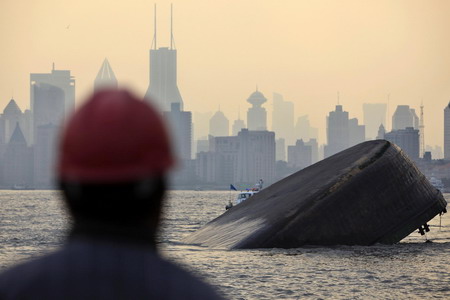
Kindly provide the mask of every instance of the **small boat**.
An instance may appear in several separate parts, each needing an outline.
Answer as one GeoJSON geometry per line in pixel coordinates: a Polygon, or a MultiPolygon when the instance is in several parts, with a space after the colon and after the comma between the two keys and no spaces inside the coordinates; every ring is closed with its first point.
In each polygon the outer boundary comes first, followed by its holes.
{"type": "MultiPolygon", "coordinates": [[[[241,191],[237,196],[236,200],[235,201],[235,205],[237,205],[243,202],[252,196],[260,191],[263,187],[263,180],[261,179],[255,184],[254,188],[250,189],[246,189],[245,191],[241,191]]],[[[234,205],[231,200],[228,203],[225,208],[227,210],[233,207],[234,205]]]]}

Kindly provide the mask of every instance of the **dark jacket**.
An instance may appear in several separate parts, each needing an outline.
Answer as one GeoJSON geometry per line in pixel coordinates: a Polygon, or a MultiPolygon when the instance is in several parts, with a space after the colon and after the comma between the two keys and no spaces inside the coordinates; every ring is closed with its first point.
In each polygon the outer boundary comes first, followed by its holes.
{"type": "Polygon", "coordinates": [[[83,235],[74,235],[62,249],[39,259],[16,266],[0,275],[0,299],[167,299],[221,299],[212,288],[179,267],[161,258],[151,244],[140,241],[100,238],[83,235]]]}

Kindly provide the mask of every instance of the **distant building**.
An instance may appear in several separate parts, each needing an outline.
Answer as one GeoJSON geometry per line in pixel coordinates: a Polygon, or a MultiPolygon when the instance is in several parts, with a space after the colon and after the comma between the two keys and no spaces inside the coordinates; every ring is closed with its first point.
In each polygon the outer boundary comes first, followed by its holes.
{"type": "Polygon", "coordinates": [[[198,152],[196,158],[196,175],[201,182],[222,185],[232,183],[238,184],[250,187],[262,178],[268,184],[274,183],[275,175],[275,133],[267,131],[250,131],[244,128],[237,136],[221,137],[210,137],[209,152],[198,152]]]}
{"type": "Polygon", "coordinates": [[[418,117],[416,114],[414,109],[412,109],[407,105],[398,105],[396,110],[392,118],[392,130],[395,130],[404,129],[408,127],[411,127],[415,129],[418,129],[419,121],[418,117]]]}
{"type": "Polygon", "coordinates": [[[450,101],[449,104],[445,107],[444,112],[444,159],[446,160],[450,160],[450,101]]]}
{"type": "Polygon", "coordinates": [[[416,113],[415,109],[412,109],[411,107],[411,113],[413,117],[413,128],[415,129],[419,129],[420,121],[420,120],[416,113]]]}
{"type": "Polygon", "coordinates": [[[33,186],[33,174],[32,170],[33,152],[32,148],[28,146],[19,124],[17,122],[15,128],[7,145],[3,157],[2,180],[2,185],[7,188],[20,187],[20,188],[31,187],[33,186]]]}
{"type": "Polygon", "coordinates": [[[52,189],[56,187],[55,176],[54,172],[56,164],[57,143],[57,139],[61,126],[51,123],[39,125],[35,128],[35,135],[36,141],[34,145],[34,187],[41,189],[52,189]]]}
{"type": "Polygon", "coordinates": [[[197,149],[196,153],[203,152],[208,152],[209,150],[209,140],[204,138],[205,139],[201,139],[197,140],[197,149]]]}
{"type": "Polygon", "coordinates": [[[105,58],[99,71],[95,79],[94,84],[94,91],[96,91],[100,90],[104,88],[117,88],[118,86],[118,82],[114,73],[109,63],[109,61],[105,58]]]}
{"type": "Polygon", "coordinates": [[[50,123],[57,125],[65,119],[63,118],[73,111],[75,104],[75,80],[70,70],[55,70],[54,65],[51,73],[34,73],[30,74],[30,100],[33,123],[31,128],[30,139],[32,144],[35,144],[34,131],[37,126],[50,123]],[[54,103],[55,107],[51,107],[54,103]]]}
{"type": "Polygon", "coordinates": [[[226,117],[222,111],[218,110],[211,118],[209,122],[209,134],[216,137],[217,136],[228,136],[229,134],[229,121],[226,117]]]}
{"type": "MultiPolygon", "coordinates": [[[[65,95],[64,90],[56,86],[43,83],[41,84],[37,83],[33,85],[34,107],[32,111],[33,113],[33,132],[35,132],[37,127],[43,125],[52,124],[56,126],[61,126],[64,119],[65,113],[65,95]]],[[[36,142],[36,139],[33,140],[36,142]]]]}
{"type": "Polygon", "coordinates": [[[163,113],[164,117],[167,121],[172,134],[172,140],[177,157],[182,160],[190,160],[192,151],[191,147],[192,139],[192,113],[185,111],[181,111],[179,103],[172,103],[171,110],[163,113]]]}
{"type": "Polygon", "coordinates": [[[259,181],[259,179],[263,179],[266,184],[270,184],[274,182],[275,176],[275,133],[268,131],[252,131],[245,129],[238,133],[239,150],[236,180],[238,182],[248,184],[253,184],[259,181]]]}
{"type": "Polygon", "coordinates": [[[282,94],[273,93],[273,102],[272,125],[272,129],[276,134],[277,137],[282,138],[286,141],[286,144],[291,144],[295,141],[294,132],[294,102],[284,101],[282,94]]]}
{"type": "Polygon", "coordinates": [[[384,126],[383,125],[382,123],[379,127],[378,132],[376,139],[385,139],[385,137],[386,131],[384,126]]]}
{"type": "Polygon", "coordinates": [[[296,144],[293,146],[288,146],[288,167],[294,168],[299,170],[307,167],[311,165],[312,163],[312,147],[304,143],[303,140],[297,140],[296,144]]]}
{"type": "Polygon", "coordinates": [[[29,110],[26,110],[23,114],[19,107],[14,99],[11,99],[3,111],[3,113],[0,117],[0,141],[3,141],[4,143],[8,143],[16,127],[17,123],[19,123],[22,132],[29,146],[31,143],[30,130],[31,132],[31,115],[29,110]]]}
{"type": "Polygon", "coordinates": [[[305,142],[305,145],[311,147],[311,164],[313,164],[319,161],[319,148],[318,143],[316,139],[310,139],[309,141],[305,142]]]}
{"type": "Polygon", "coordinates": [[[213,114],[212,112],[193,112],[193,121],[194,127],[193,129],[194,133],[194,137],[195,139],[199,139],[207,137],[209,134],[209,122],[213,114]]]}
{"type": "Polygon", "coordinates": [[[75,79],[71,74],[71,70],[55,70],[54,65],[51,73],[34,73],[30,74],[30,91],[31,111],[33,112],[35,108],[35,85],[48,85],[56,87],[63,91],[64,106],[64,110],[66,114],[71,113],[74,108],[75,104],[75,79]]]}
{"type": "MultiPolygon", "coordinates": [[[[170,111],[173,103],[178,104],[180,111],[184,111],[184,104],[177,85],[177,51],[174,46],[174,42],[172,28],[170,30],[170,47],[164,47],[158,48],[157,45],[156,22],[156,10],[155,13],[155,24],[152,48],[149,53],[150,59],[150,82],[145,97],[148,101],[153,101],[161,111],[170,111]]],[[[172,23],[172,14],[171,16],[171,25],[172,23]]]]}
{"type": "Polygon", "coordinates": [[[348,123],[349,127],[349,147],[356,145],[365,141],[365,126],[363,125],[359,125],[358,123],[358,119],[356,118],[351,118],[353,119],[349,119],[348,123]]]}
{"type": "Polygon", "coordinates": [[[276,161],[286,161],[286,143],[284,138],[278,138],[280,139],[276,139],[276,161]]]}
{"type": "Polygon", "coordinates": [[[349,133],[349,115],[347,111],[343,111],[342,105],[336,105],[335,111],[330,112],[327,118],[327,144],[324,150],[324,156],[327,157],[331,156],[349,147],[349,140],[350,142],[349,133]]]}
{"type": "Polygon", "coordinates": [[[266,109],[261,106],[267,101],[267,100],[261,92],[255,90],[246,101],[253,105],[247,112],[247,121],[248,129],[252,131],[256,131],[267,130],[267,114],[266,109]]]}
{"type": "Polygon", "coordinates": [[[240,119],[240,116],[238,116],[238,119],[234,121],[233,125],[232,126],[232,134],[233,136],[237,136],[240,131],[246,127],[244,120],[240,119]]]}
{"type": "Polygon", "coordinates": [[[363,113],[365,129],[365,135],[366,139],[370,140],[376,138],[380,124],[386,125],[386,121],[387,103],[363,103],[363,113]]]}
{"type": "Polygon", "coordinates": [[[295,132],[294,137],[296,140],[300,139],[307,140],[314,139],[318,139],[318,128],[315,128],[310,125],[310,122],[308,118],[308,115],[305,115],[298,117],[295,127],[295,132]]]}
{"type": "Polygon", "coordinates": [[[399,146],[411,159],[415,160],[419,160],[419,130],[415,129],[412,127],[407,127],[406,129],[394,130],[390,132],[385,134],[385,139],[399,146]]]}

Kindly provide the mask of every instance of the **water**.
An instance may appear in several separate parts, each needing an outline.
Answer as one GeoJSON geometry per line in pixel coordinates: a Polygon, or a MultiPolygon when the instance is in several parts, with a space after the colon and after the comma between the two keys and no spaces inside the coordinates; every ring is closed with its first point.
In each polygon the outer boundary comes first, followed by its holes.
{"type": "MultiPolygon", "coordinates": [[[[181,239],[222,213],[230,195],[229,192],[207,191],[172,191],[169,195],[165,210],[165,217],[159,239],[161,252],[167,258],[180,264],[194,272],[219,289],[228,299],[305,299],[405,299],[450,298],[450,213],[429,222],[431,231],[427,236],[434,243],[424,243],[425,238],[415,232],[400,243],[392,246],[378,245],[370,247],[342,246],[328,248],[314,247],[294,249],[273,249],[228,251],[211,249],[182,244],[181,239]]],[[[59,193],[54,191],[0,191],[0,270],[15,263],[44,253],[61,245],[66,233],[68,220],[61,205],[59,193]]]]}

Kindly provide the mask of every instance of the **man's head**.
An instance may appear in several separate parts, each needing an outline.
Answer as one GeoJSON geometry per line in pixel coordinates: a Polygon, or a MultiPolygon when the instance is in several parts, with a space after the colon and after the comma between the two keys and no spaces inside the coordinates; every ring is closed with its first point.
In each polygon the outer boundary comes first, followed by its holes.
{"type": "Polygon", "coordinates": [[[59,181],[67,199],[68,206],[76,221],[83,220],[134,224],[144,223],[159,214],[160,204],[165,188],[165,175],[174,162],[166,129],[160,115],[148,104],[125,90],[104,90],[94,94],[67,122],[60,145],[58,171],[59,181]]]}

